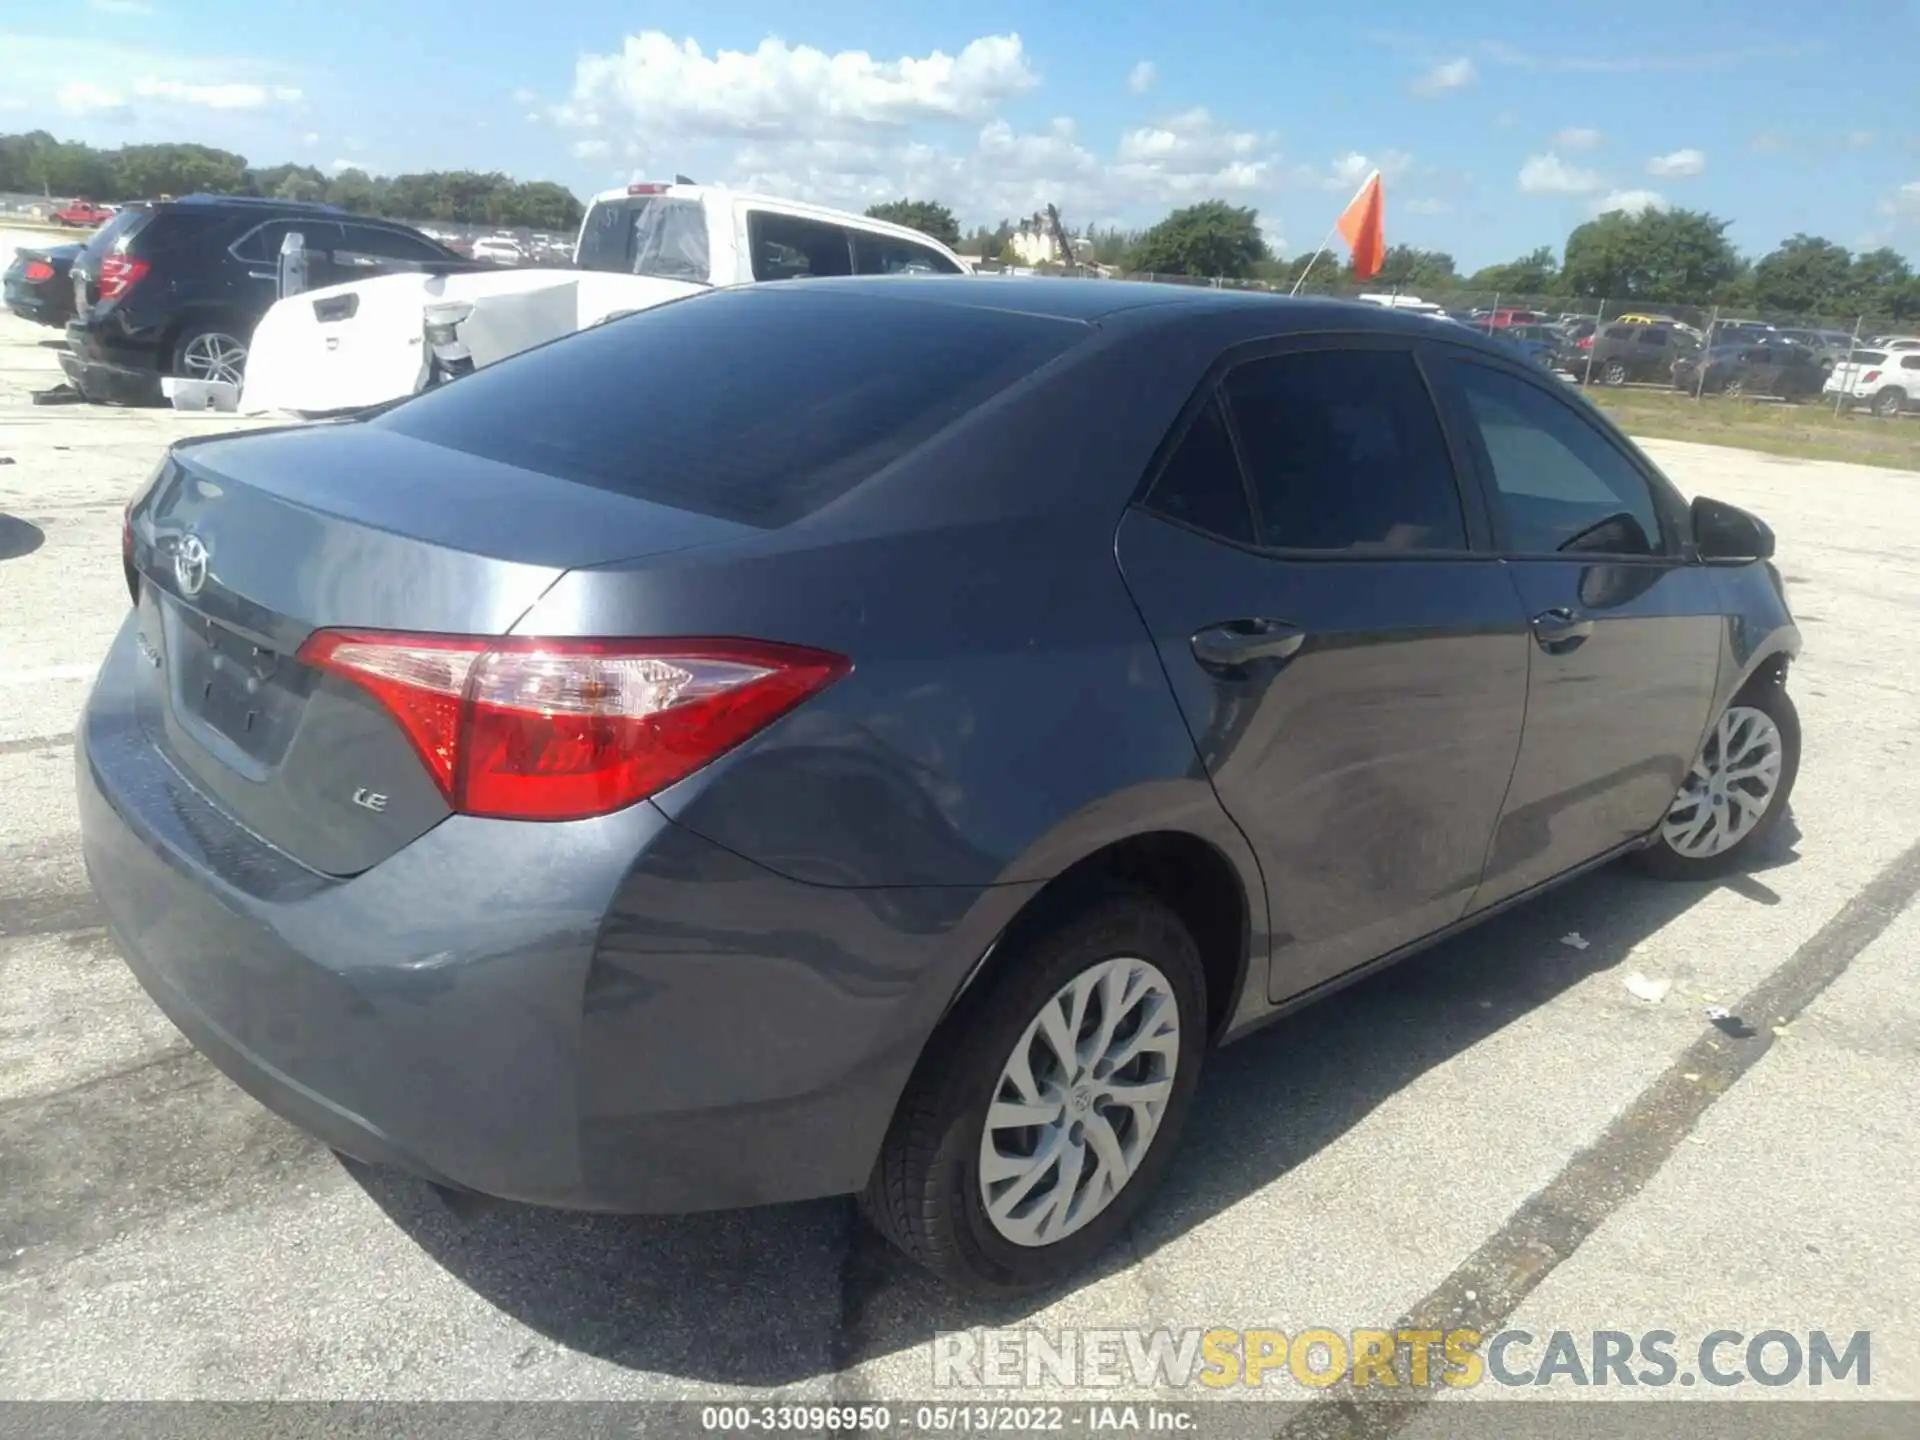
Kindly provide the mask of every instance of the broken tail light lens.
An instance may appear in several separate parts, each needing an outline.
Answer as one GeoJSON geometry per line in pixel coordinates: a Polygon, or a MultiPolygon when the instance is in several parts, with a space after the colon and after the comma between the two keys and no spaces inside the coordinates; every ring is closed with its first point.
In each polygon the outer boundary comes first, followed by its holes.
{"type": "Polygon", "coordinates": [[[657,793],[741,744],[851,669],[844,657],[801,647],[746,640],[546,640],[457,637],[321,630],[301,646],[300,660],[359,686],[380,703],[403,729],[451,807],[461,814],[523,820],[573,820],[609,813],[657,793]]]}
{"type": "Polygon", "coordinates": [[[145,260],[119,255],[108,255],[101,260],[97,280],[100,298],[104,301],[121,299],[149,272],[149,263],[145,260]]]}

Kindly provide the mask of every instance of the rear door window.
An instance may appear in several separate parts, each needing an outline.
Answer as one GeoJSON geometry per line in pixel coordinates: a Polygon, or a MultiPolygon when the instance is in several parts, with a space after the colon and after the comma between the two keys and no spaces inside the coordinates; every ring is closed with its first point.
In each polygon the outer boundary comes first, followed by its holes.
{"type": "Polygon", "coordinates": [[[845,276],[854,273],[848,233],[840,227],[823,221],[765,211],[751,211],[748,217],[748,232],[754,280],[765,281],[821,276],[845,276]]]}
{"type": "Polygon", "coordinates": [[[682,509],[762,527],[785,525],[827,504],[1092,333],[1085,324],[1036,315],[776,286],[708,291],[579,332],[424,393],[366,422],[465,453],[682,509]]]}
{"type": "Polygon", "coordinates": [[[855,272],[861,274],[960,274],[960,267],[929,247],[900,239],[854,230],[852,234],[855,272]]]}
{"type": "Polygon", "coordinates": [[[234,244],[232,251],[236,257],[255,265],[268,266],[277,265],[286,235],[296,233],[301,235],[305,249],[312,251],[330,252],[340,248],[342,243],[341,226],[334,222],[302,218],[270,221],[256,228],[234,244]]]}
{"type": "Polygon", "coordinates": [[[1262,544],[1279,548],[1340,552],[1465,551],[1468,545],[1459,494],[1443,430],[1413,356],[1402,350],[1353,348],[1294,352],[1241,364],[1226,379],[1228,408],[1257,508],[1262,544]]]}

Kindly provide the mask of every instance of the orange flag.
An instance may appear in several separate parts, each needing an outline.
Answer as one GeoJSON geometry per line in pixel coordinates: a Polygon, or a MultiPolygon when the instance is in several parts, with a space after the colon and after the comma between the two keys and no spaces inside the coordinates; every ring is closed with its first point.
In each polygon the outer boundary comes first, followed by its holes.
{"type": "Polygon", "coordinates": [[[1384,200],[1380,173],[1376,169],[1368,178],[1338,220],[1337,229],[1351,250],[1353,269],[1357,278],[1364,280],[1378,273],[1382,267],[1385,247],[1383,223],[1384,200]]]}

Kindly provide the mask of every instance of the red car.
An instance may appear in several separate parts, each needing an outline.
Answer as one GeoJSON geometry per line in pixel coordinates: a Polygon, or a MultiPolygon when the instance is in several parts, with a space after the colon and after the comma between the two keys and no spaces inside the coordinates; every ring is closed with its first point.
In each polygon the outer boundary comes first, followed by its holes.
{"type": "Polygon", "coordinates": [[[85,199],[76,199],[52,213],[53,220],[64,226],[92,228],[101,225],[111,218],[115,212],[112,207],[100,205],[85,199]]]}

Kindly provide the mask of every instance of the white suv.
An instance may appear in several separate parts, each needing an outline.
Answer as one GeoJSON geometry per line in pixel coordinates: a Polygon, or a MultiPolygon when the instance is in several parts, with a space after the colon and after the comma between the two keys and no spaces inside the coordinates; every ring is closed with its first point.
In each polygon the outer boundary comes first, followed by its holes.
{"type": "Polygon", "coordinates": [[[1920,410],[1920,343],[1911,348],[1900,350],[1875,349],[1855,351],[1850,361],[1834,365],[1824,385],[1825,393],[1869,403],[1876,414],[1893,418],[1908,410],[1920,410]]]}

